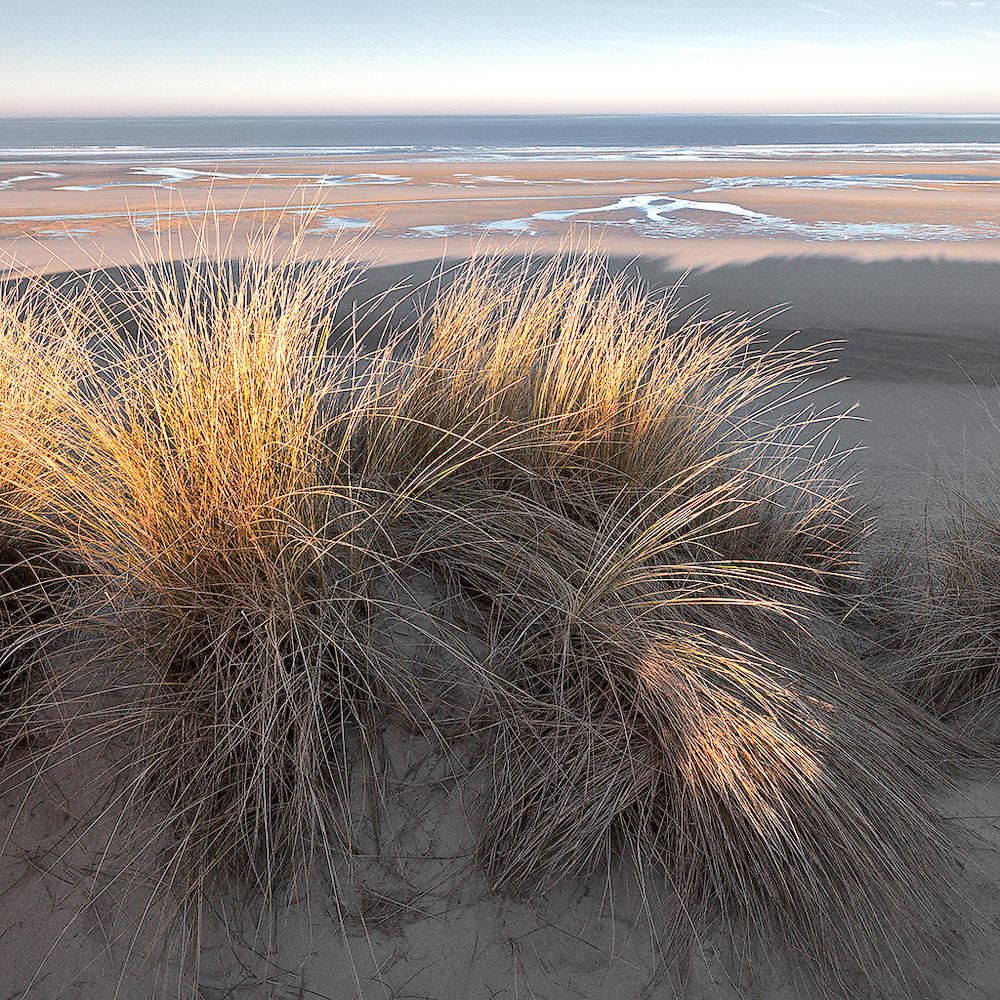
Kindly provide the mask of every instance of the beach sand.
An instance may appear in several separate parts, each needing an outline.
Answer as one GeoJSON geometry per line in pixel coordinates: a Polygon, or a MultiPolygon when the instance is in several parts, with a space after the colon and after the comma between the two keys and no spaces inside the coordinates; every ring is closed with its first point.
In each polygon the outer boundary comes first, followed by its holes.
{"type": "MultiPolygon", "coordinates": [[[[116,769],[125,737],[104,740],[48,763],[45,773],[22,770],[29,750],[8,763],[0,785],[0,997],[81,998],[172,996],[196,982],[203,997],[653,998],[805,998],[777,951],[734,981],[723,969],[734,944],[710,935],[697,943],[687,970],[664,959],[657,947],[657,915],[668,899],[642,899],[626,869],[567,879],[543,899],[521,900],[490,895],[474,861],[477,781],[451,776],[411,734],[388,732],[392,761],[390,817],[420,817],[395,826],[394,864],[368,864],[377,839],[359,847],[359,878],[339,895],[321,870],[296,879],[293,899],[262,917],[252,901],[219,898],[201,916],[202,952],[194,954],[182,929],[168,923],[177,902],[156,894],[151,854],[135,847],[155,817],[135,816],[117,796],[124,780],[116,769]]],[[[888,526],[920,531],[945,503],[944,472],[976,480],[981,464],[996,452],[996,381],[1000,376],[1000,241],[822,243],[746,237],[659,241],[604,227],[599,245],[657,290],[680,285],[680,302],[706,299],[709,312],[755,313],[788,304],[765,324],[776,340],[793,330],[811,342],[841,341],[840,356],[830,376],[844,381],[818,390],[817,402],[853,407],[856,418],[838,425],[843,447],[858,447],[847,468],[888,526]]],[[[354,293],[360,303],[389,288],[400,298],[479,245],[511,248],[511,234],[405,238],[386,230],[521,217],[562,195],[585,206],[607,204],[627,194],[673,189],[659,178],[692,182],[704,176],[776,176],[844,172],[985,173],[982,164],[605,163],[425,164],[384,162],[335,164],[337,174],[400,174],[412,182],[343,185],[335,190],[337,216],[385,220],[362,252],[379,263],[354,293]],[[474,174],[478,201],[441,201],[471,193],[458,174],[474,174]],[[519,177],[515,197],[508,181],[481,181],[482,175],[519,177]]],[[[985,773],[940,803],[974,838],[964,888],[968,900],[964,958],[955,968],[936,977],[933,995],[952,1000],[993,997],[1000,978],[1000,829],[1000,785],[985,773]]],[[[69,193],[57,204],[46,179],[3,191],[0,248],[27,268],[47,271],[128,262],[130,234],[122,219],[89,222],[94,231],[71,240],[50,238],[8,217],[121,210],[125,188],[69,193]]],[[[1000,194],[948,183],[942,192],[720,190],[707,197],[790,218],[917,220],[957,226],[1000,216],[1000,194]]],[[[64,171],[68,185],[136,179],[123,167],[39,164],[15,169],[64,171]]],[[[253,187],[258,204],[286,204],[298,189],[279,177],[253,187]]],[[[235,208],[246,195],[246,179],[212,180],[215,206],[235,208]]],[[[128,206],[163,207],[162,189],[128,189],[128,206]]],[[[566,222],[530,244],[543,253],[572,235],[566,222]]],[[[267,162],[266,173],[316,170],[315,164],[267,162]]],[[[186,187],[183,200],[198,213],[205,203],[186,187]]],[[[261,165],[225,163],[221,170],[247,172],[261,165]]],[[[411,314],[401,305],[392,322],[404,328],[411,314]]],[[[400,640],[414,650],[420,642],[418,630],[400,640]]],[[[417,580],[416,589],[430,602],[434,590],[417,580]]]]}

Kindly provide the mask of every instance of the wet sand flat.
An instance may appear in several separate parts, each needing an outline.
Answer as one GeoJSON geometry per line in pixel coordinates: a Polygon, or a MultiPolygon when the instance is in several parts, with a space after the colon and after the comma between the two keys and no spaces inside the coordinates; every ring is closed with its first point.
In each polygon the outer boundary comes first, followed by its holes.
{"type": "Polygon", "coordinates": [[[112,162],[9,162],[0,164],[0,255],[3,267],[43,271],[127,262],[135,255],[135,229],[141,240],[174,239],[199,224],[210,207],[224,238],[238,241],[261,219],[288,229],[305,226],[318,248],[333,238],[365,231],[367,251],[384,263],[526,242],[534,249],[551,250],[568,240],[599,245],[613,253],[675,256],[683,265],[713,262],[721,252],[748,260],[785,253],[910,255],[917,246],[927,255],[1000,259],[1000,164],[911,159],[674,161],[641,160],[463,161],[300,157],[296,159],[112,162]]]}

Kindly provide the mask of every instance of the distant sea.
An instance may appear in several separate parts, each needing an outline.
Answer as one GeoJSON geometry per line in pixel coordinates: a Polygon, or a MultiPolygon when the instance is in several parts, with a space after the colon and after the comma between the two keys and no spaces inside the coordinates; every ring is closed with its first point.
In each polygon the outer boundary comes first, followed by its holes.
{"type": "Polygon", "coordinates": [[[1000,115],[507,115],[503,116],[355,116],[0,118],[0,161],[68,159],[127,161],[210,158],[363,155],[391,155],[414,159],[617,159],[698,160],[796,157],[939,157],[951,160],[1000,160],[1000,115]]]}

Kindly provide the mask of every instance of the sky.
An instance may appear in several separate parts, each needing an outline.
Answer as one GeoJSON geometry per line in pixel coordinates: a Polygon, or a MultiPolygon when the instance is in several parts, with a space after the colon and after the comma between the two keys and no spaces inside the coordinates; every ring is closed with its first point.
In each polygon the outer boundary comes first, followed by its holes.
{"type": "Polygon", "coordinates": [[[0,115],[449,113],[838,112],[1000,112],[1000,0],[739,0],[637,3],[630,0],[495,0],[467,3],[438,0],[174,0],[158,4],[135,0],[4,0],[0,69],[0,115]]]}

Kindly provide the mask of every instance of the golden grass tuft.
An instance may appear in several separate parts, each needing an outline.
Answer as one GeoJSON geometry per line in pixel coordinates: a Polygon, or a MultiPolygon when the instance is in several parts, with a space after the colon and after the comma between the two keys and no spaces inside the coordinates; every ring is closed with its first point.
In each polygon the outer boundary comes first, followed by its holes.
{"type": "Polygon", "coordinates": [[[36,531],[48,537],[55,557],[85,568],[85,584],[96,598],[107,598],[111,612],[94,621],[118,655],[136,662],[105,725],[116,737],[131,730],[136,746],[128,777],[131,796],[166,804],[177,872],[196,894],[211,878],[235,875],[268,894],[290,865],[304,863],[317,845],[338,850],[352,845],[351,789],[353,765],[369,765],[377,752],[375,728],[386,711],[417,704],[405,668],[388,644],[397,562],[385,522],[402,497],[371,488],[363,460],[352,452],[360,403],[374,395],[357,378],[378,385],[380,368],[362,377],[355,353],[333,354],[332,337],[344,335],[335,312],[354,278],[340,259],[311,262],[266,234],[237,267],[207,261],[150,263],[132,273],[119,291],[135,329],[132,337],[122,337],[118,315],[93,288],[85,295],[89,339],[101,347],[72,386],[53,369],[43,391],[61,399],[58,428],[43,415],[21,433],[21,443],[42,471],[30,482],[36,531]]]}
{"type": "MultiPolygon", "coordinates": [[[[482,828],[482,858],[494,888],[538,892],[565,875],[588,871],[619,850],[629,853],[644,879],[667,880],[679,924],[698,930],[717,922],[736,940],[764,940],[776,933],[806,969],[841,988],[857,973],[866,987],[901,988],[907,973],[929,968],[929,955],[948,955],[953,847],[932,806],[942,760],[957,763],[964,753],[942,729],[861,668],[846,618],[857,595],[857,548],[869,525],[822,446],[831,418],[811,413],[802,398],[820,376],[826,352],[764,345],[749,321],[678,316],[670,300],[652,304],[607,275],[598,263],[557,262],[540,273],[474,267],[435,305],[404,392],[411,404],[411,428],[448,427],[461,439],[475,437],[481,453],[434,485],[417,517],[415,552],[428,553],[444,578],[478,601],[490,656],[484,677],[493,697],[490,761],[494,788],[482,828]]],[[[436,438],[406,449],[425,455],[440,445],[436,438]]]]}

